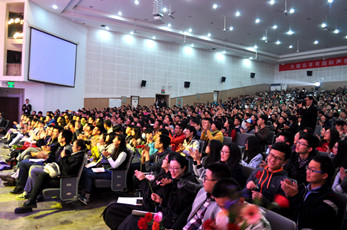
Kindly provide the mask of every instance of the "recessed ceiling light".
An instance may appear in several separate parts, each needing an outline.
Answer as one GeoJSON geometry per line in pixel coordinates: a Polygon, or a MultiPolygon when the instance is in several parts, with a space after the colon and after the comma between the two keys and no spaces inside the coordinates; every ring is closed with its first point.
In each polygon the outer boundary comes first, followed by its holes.
{"type": "Polygon", "coordinates": [[[345,39],[347,39],[347,35],[346,34],[345,39]]]}
{"type": "Polygon", "coordinates": [[[122,11],[118,11],[118,15],[121,16],[122,16],[122,11]]]}
{"type": "Polygon", "coordinates": [[[292,7],[289,11],[290,14],[293,14],[295,11],[294,7],[293,9],[292,7]]]}
{"type": "Polygon", "coordinates": [[[264,36],[262,38],[263,41],[267,40],[267,38],[268,37],[264,36]]]}
{"type": "Polygon", "coordinates": [[[191,47],[194,47],[194,44],[191,44],[191,47]]]}
{"type": "Polygon", "coordinates": [[[162,10],[165,14],[168,10],[165,6],[162,10]]]}
{"type": "Polygon", "coordinates": [[[238,17],[241,15],[240,11],[236,11],[235,16],[238,17]]]}
{"type": "Polygon", "coordinates": [[[321,25],[322,29],[323,28],[327,27],[327,25],[324,21],[321,25]]]}
{"type": "Polygon", "coordinates": [[[253,60],[253,57],[249,57],[250,60],[253,60]]]}
{"type": "Polygon", "coordinates": [[[332,3],[334,1],[332,0],[328,0],[328,3],[332,3]]]}
{"type": "Polygon", "coordinates": [[[171,23],[168,23],[168,27],[171,28],[171,23]]]}
{"type": "Polygon", "coordinates": [[[295,33],[290,29],[286,32],[287,35],[291,35],[295,33]]]}
{"type": "Polygon", "coordinates": [[[130,34],[133,35],[134,33],[134,31],[131,31],[130,34]]]}
{"type": "Polygon", "coordinates": [[[320,42],[317,40],[315,40],[314,43],[316,45],[320,42]]]}
{"type": "Polygon", "coordinates": [[[275,4],[275,0],[271,0],[268,2],[270,5],[274,5],[275,4]]]}
{"type": "Polygon", "coordinates": [[[292,49],[293,47],[293,45],[289,45],[289,49],[292,49]]]}
{"type": "Polygon", "coordinates": [[[256,45],[255,44],[253,48],[256,49],[259,47],[256,45]]]}
{"type": "Polygon", "coordinates": [[[281,43],[278,39],[276,42],[276,45],[280,45],[281,43]]]}
{"type": "Polygon", "coordinates": [[[256,18],[255,22],[256,24],[260,23],[260,19],[258,18],[256,18]]]}
{"type": "Polygon", "coordinates": [[[333,32],[333,33],[338,34],[340,31],[337,29],[336,28],[333,32]]]}
{"type": "Polygon", "coordinates": [[[187,30],[191,33],[192,32],[192,28],[189,28],[189,30],[187,30]]]}
{"type": "Polygon", "coordinates": [[[109,30],[111,29],[107,26],[105,26],[106,31],[107,30],[109,30]]]}
{"type": "Polygon", "coordinates": [[[212,5],[213,10],[214,9],[217,9],[218,7],[218,5],[216,3],[212,5]]]}
{"type": "Polygon", "coordinates": [[[211,33],[207,33],[209,34],[206,36],[211,37],[211,33]]]}
{"type": "Polygon", "coordinates": [[[224,49],[223,54],[226,54],[226,50],[225,51],[224,49]]]}
{"type": "Polygon", "coordinates": [[[152,36],[152,39],[155,40],[156,38],[156,36],[152,36]]]}
{"type": "Polygon", "coordinates": [[[276,30],[278,27],[276,24],[272,26],[272,29],[276,30]]]}
{"type": "Polygon", "coordinates": [[[53,10],[54,9],[58,9],[58,7],[55,3],[54,5],[52,5],[53,10]]]}
{"type": "Polygon", "coordinates": [[[135,5],[139,5],[140,1],[139,3],[139,0],[135,0],[134,3],[135,5]]]}
{"type": "Polygon", "coordinates": [[[231,31],[234,29],[231,25],[229,28],[230,32],[231,31]]]}

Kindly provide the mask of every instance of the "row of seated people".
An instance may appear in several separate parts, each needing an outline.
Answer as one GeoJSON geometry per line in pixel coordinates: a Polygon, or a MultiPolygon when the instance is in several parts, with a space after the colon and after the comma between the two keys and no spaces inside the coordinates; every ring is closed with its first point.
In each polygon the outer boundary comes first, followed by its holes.
{"type": "MultiPolygon", "coordinates": [[[[251,200],[255,198],[263,200],[264,205],[274,199],[276,192],[282,191],[281,193],[284,194],[282,188],[283,187],[278,184],[285,179],[280,177],[282,180],[274,180],[274,175],[281,175],[285,176],[285,172],[283,171],[282,167],[287,159],[292,160],[293,157],[289,157],[291,152],[282,150],[285,153],[282,158],[274,155],[270,152],[267,166],[263,170],[263,177],[264,181],[258,181],[258,184],[267,184],[267,188],[264,187],[264,191],[255,191],[258,186],[253,182],[257,180],[250,177],[247,182],[245,189],[252,191],[252,195],[249,194],[249,199],[251,200]],[[269,187],[270,181],[272,187],[272,181],[277,181],[277,189],[273,190],[275,194],[268,194],[265,192],[269,187]],[[278,163],[276,168],[271,168],[272,163],[278,163]]],[[[243,172],[240,168],[241,153],[239,147],[233,144],[223,145],[219,152],[214,150],[218,148],[212,143],[221,143],[216,140],[212,140],[208,142],[209,151],[210,152],[204,160],[204,161],[209,162],[221,161],[225,164],[231,172],[232,177],[236,179],[241,185],[244,184],[243,172]],[[220,154],[220,160],[216,159],[212,150],[220,154]],[[210,160],[209,158],[214,158],[214,160],[210,160]]],[[[157,150],[154,154],[150,155],[150,147],[143,147],[140,165],[144,164],[146,169],[155,173],[158,173],[165,157],[171,150],[168,150],[171,140],[169,136],[161,133],[156,139],[153,147],[157,150]]],[[[128,155],[125,145],[125,135],[118,135],[114,138],[112,138],[112,132],[106,135],[105,141],[101,136],[99,140],[108,142],[108,144],[104,147],[106,151],[102,151],[103,160],[107,160],[104,165],[110,164],[106,168],[116,164],[117,161],[119,167],[128,155]],[[118,151],[114,151],[111,149],[120,150],[118,151]]],[[[19,163],[19,176],[15,190],[18,190],[23,181],[27,183],[30,190],[30,184],[34,193],[31,192],[28,200],[21,208],[17,209],[17,212],[29,211],[36,206],[37,191],[42,190],[44,184],[49,184],[47,183],[37,183],[39,188],[35,188],[33,181],[36,181],[31,179],[31,182],[24,180],[27,175],[31,165],[42,165],[42,162],[37,162],[33,163],[26,159],[19,163]]],[[[72,139],[72,132],[68,130],[62,130],[57,126],[50,126],[53,138],[58,136],[58,142],[60,147],[58,147],[54,154],[48,154],[52,161],[52,157],[58,163],[67,156],[73,156],[75,151],[69,150],[68,144],[72,139]]],[[[305,134],[307,135],[302,135],[296,143],[296,152],[300,152],[300,147],[306,147],[306,151],[310,149],[308,156],[314,150],[317,145],[317,138],[313,135],[305,134]]],[[[196,161],[196,166],[194,166],[194,170],[202,179],[206,173],[205,170],[199,167],[203,161],[198,158],[202,155],[192,148],[188,148],[189,155],[193,157],[196,161]]],[[[91,184],[89,179],[89,182],[83,183],[86,193],[84,198],[88,199],[88,189],[91,184]]],[[[109,174],[107,170],[104,174],[93,173],[93,175],[102,175],[102,178],[109,178],[109,174]]],[[[88,174],[88,170],[86,168],[84,176],[90,179],[95,179],[88,174]]],[[[39,175],[46,175],[36,178],[48,178],[47,174],[41,171],[39,175]]],[[[188,128],[193,134],[195,133],[193,128],[188,128]]],[[[276,144],[270,149],[274,151],[276,144]]],[[[305,173],[310,172],[310,170],[306,168],[305,173]]],[[[308,183],[306,174],[304,181],[308,183]]],[[[300,178],[292,177],[299,181],[300,178]]],[[[37,173],[35,169],[30,171],[37,173]]],[[[88,181],[82,177],[82,181],[88,181]]],[[[248,148],[246,146],[246,153],[248,152],[248,148]]],[[[31,176],[30,178],[35,178],[35,176],[31,176]]],[[[160,131],[164,132],[165,128],[160,131]]]]}

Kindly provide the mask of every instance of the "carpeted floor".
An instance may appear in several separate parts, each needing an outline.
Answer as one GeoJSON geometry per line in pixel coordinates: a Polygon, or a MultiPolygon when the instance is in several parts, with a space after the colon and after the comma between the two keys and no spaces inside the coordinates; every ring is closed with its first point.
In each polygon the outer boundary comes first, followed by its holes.
{"type": "MultiPolygon", "coordinates": [[[[94,191],[91,198],[91,203],[86,206],[78,201],[71,204],[63,205],[63,209],[52,208],[51,206],[56,204],[59,202],[52,200],[39,202],[37,208],[33,209],[34,212],[22,214],[14,214],[14,209],[22,204],[26,200],[17,200],[15,195],[9,193],[14,187],[5,187],[0,179],[0,216],[1,220],[0,225],[0,229],[8,229],[6,230],[19,229],[23,230],[30,229],[57,229],[61,230],[70,229],[108,229],[101,216],[104,209],[108,204],[116,199],[116,195],[112,193],[110,189],[94,191]]],[[[3,144],[1,142],[0,147],[0,160],[3,161],[8,157],[10,150],[2,148],[3,144]]],[[[0,175],[11,174],[13,170],[0,171],[0,175]]]]}

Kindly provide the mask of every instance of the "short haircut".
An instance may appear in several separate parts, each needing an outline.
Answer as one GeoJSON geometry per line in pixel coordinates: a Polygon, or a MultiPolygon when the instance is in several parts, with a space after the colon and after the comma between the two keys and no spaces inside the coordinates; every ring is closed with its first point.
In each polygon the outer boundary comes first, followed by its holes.
{"type": "Polygon", "coordinates": [[[274,143],[271,148],[272,149],[279,151],[285,154],[285,160],[289,159],[291,156],[292,152],[290,146],[285,143],[286,142],[276,142],[278,143],[274,143]]]}
{"type": "Polygon", "coordinates": [[[320,155],[316,155],[312,160],[316,161],[316,162],[320,163],[320,169],[323,173],[327,173],[328,174],[328,178],[326,179],[326,183],[329,187],[335,174],[335,167],[332,161],[328,156],[320,155]]]}
{"type": "Polygon", "coordinates": [[[75,140],[77,147],[80,147],[81,148],[80,152],[81,151],[86,149],[86,145],[84,140],[80,139],[76,139],[78,140],[75,140]]]}
{"type": "Polygon", "coordinates": [[[62,132],[62,137],[65,138],[65,143],[70,144],[71,140],[72,140],[72,136],[73,136],[72,132],[69,130],[64,129],[62,132]]]}
{"type": "Polygon", "coordinates": [[[104,125],[108,126],[106,127],[111,127],[112,126],[112,122],[111,121],[107,119],[108,120],[104,120],[104,125]]]}
{"type": "Polygon", "coordinates": [[[207,165],[206,169],[209,169],[212,173],[212,175],[213,179],[218,180],[223,179],[221,178],[226,178],[231,177],[231,173],[227,165],[226,164],[218,163],[212,163],[208,165],[207,165]]]}
{"type": "Polygon", "coordinates": [[[300,138],[300,139],[304,139],[308,142],[308,146],[314,148],[312,149],[316,149],[318,147],[319,143],[319,139],[314,135],[309,133],[307,133],[303,134],[300,138]]]}
{"type": "Polygon", "coordinates": [[[265,123],[268,119],[266,115],[262,114],[258,117],[261,118],[263,120],[264,120],[265,123]]]}
{"type": "Polygon", "coordinates": [[[277,135],[280,136],[280,135],[284,137],[286,143],[287,141],[291,147],[292,143],[293,145],[294,138],[292,134],[290,132],[284,131],[285,132],[281,132],[277,135]]]}
{"type": "Polygon", "coordinates": [[[343,120],[337,120],[335,123],[335,125],[340,126],[342,126],[346,124],[343,120]]]}
{"type": "Polygon", "coordinates": [[[164,129],[159,129],[158,132],[159,132],[163,135],[165,135],[169,136],[169,131],[167,129],[163,128],[164,129]]]}
{"type": "Polygon", "coordinates": [[[221,198],[226,197],[233,198],[240,197],[240,194],[241,188],[239,184],[235,179],[231,178],[224,178],[217,181],[217,182],[214,186],[212,193],[212,196],[216,198],[221,198]]]}
{"type": "Polygon", "coordinates": [[[189,163],[187,159],[181,155],[180,154],[176,154],[171,160],[171,161],[174,160],[176,161],[180,164],[181,168],[187,167],[186,168],[187,171],[188,167],[188,163],[189,163]]]}
{"type": "Polygon", "coordinates": [[[191,132],[193,132],[193,136],[196,136],[197,131],[196,130],[193,126],[188,126],[185,128],[191,132]]]}
{"type": "Polygon", "coordinates": [[[161,143],[163,144],[163,148],[166,149],[170,146],[171,142],[171,138],[167,135],[163,134],[159,136],[160,140],[160,144],[161,143]]]}
{"type": "Polygon", "coordinates": [[[223,126],[222,122],[219,121],[219,120],[215,120],[214,119],[213,124],[215,124],[216,128],[219,130],[221,130],[223,126]]]}

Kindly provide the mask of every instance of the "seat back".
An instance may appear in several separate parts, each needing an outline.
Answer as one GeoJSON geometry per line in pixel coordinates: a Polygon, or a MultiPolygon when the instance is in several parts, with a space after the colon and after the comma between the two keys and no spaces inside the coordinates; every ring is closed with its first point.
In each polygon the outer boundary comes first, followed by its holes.
{"type": "Polygon", "coordinates": [[[125,191],[127,187],[126,183],[127,181],[127,175],[133,158],[134,154],[135,153],[129,150],[129,156],[127,157],[126,168],[124,169],[119,170],[119,169],[112,170],[111,185],[111,190],[114,191],[125,191]]]}
{"type": "Polygon", "coordinates": [[[63,201],[76,201],[78,198],[78,186],[82,173],[84,167],[87,162],[88,157],[85,153],[82,164],[80,168],[76,177],[73,177],[61,178],[60,183],[60,199],[63,201]]]}
{"type": "Polygon", "coordinates": [[[240,133],[242,134],[238,134],[236,138],[236,144],[239,146],[243,146],[241,147],[245,146],[246,141],[249,136],[254,136],[254,134],[244,133],[240,133]]]}
{"type": "Polygon", "coordinates": [[[265,218],[269,221],[271,228],[271,229],[278,230],[276,229],[287,230],[296,230],[296,223],[293,221],[285,217],[270,210],[264,208],[266,214],[265,218]]]}
{"type": "Polygon", "coordinates": [[[85,154],[84,157],[82,164],[80,168],[76,177],[66,177],[60,178],[60,188],[47,188],[42,191],[44,197],[59,197],[61,201],[76,201],[78,198],[78,184],[84,167],[87,161],[87,154],[85,154]]]}
{"type": "Polygon", "coordinates": [[[345,195],[341,193],[335,192],[339,199],[339,203],[338,212],[337,214],[340,227],[339,230],[345,229],[344,227],[344,223],[346,212],[346,206],[347,200],[346,202],[346,197],[345,195]]]}
{"type": "Polygon", "coordinates": [[[232,143],[232,137],[228,137],[224,136],[223,143],[223,145],[230,144],[232,143]]]}
{"type": "Polygon", "coordinates": [[[242,165],[242,170],[244,175],[247,180],[251,174],[255,169],[247,166],[242,165]]]}

